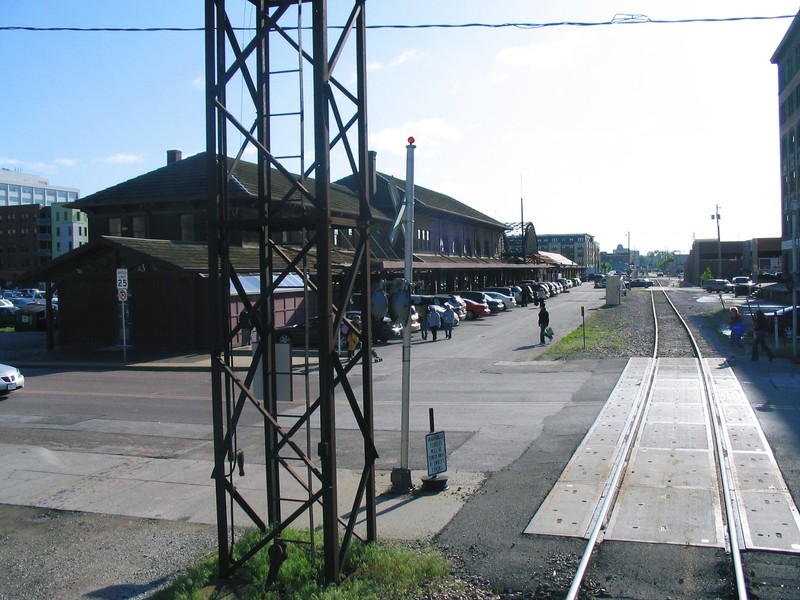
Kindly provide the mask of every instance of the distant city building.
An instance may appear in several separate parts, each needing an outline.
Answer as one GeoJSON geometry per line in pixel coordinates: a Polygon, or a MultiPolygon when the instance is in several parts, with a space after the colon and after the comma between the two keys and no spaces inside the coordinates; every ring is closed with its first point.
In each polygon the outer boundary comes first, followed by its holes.
{"type": "Polygon", "coordinates": [[[619,243],[615,250],[611,252],[602,252],[600,255],[600,263],[605,266],[605,270],[611,270],[624,273],[629,273],[638,269],[640,264],[640,256],[638,250],[630,250],[619,243]]]}
{"type": "Polygon", "coordinates": [[[599,256],[599,247],[593,235],[582,233],[574,233],[570,234],[537,234],[538,250],[541,251],[559,254],[569,259],[582,267],[589,268],[597,268],[599,256]]]}
{"type": "Polygon", "coordinates": [[[41,206],[49,206],[55,203],[63,203],[76,201],[80,195],[78,189],[50,185],[48,179],[41,176],[12,171],[7,169],[0,169],[0,207],[15,206],[28,206],[37,204],[41,206]]]}
{"type": "Polygon", "coordinates": [[[67,207],[60,203],[56,203],[49,207],[44,207],[40,227],[40,256],[50,259],[60,256],[88,242],[89,238],[88,227],[88,216],[79,210],[67,207]],[[50,237],[46,239],[48,232],[44,229],[49,229],[50,237]]]}
{"type": "Polygon", "coordinates": [[[800,13],[792,22],[770,60],[778,66],[780,153],[781,183],[781,240],[782,262],[784,275],[798,270],[798,265],[792,263],[792,251],[800,244],[793,236],[797,236],[799,226],[796,220],[793,228],[792,219],[799,220],[800,191],[798,187],[798,172],[800,162],[800,13]]]}
{"type": "Polygon", "coordinates": [[[86,215],[74,209],[67,208],[62,204],[77,200],[80,194],[77,189],[50,185],[47,178],[3,169],[0,172],[0,281],[9,282],[25,272],[40,266],[51,260],[88,241],[88,223],[86,215]]]}

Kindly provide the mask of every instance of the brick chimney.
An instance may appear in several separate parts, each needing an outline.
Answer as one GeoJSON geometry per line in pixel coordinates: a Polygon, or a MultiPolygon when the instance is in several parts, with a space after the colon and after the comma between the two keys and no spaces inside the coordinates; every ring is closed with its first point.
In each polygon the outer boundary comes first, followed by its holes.
{"type": "Polygon", "coordinates": [[[174,164],[182,159],[182,151],[177,149],[173,149],[171,150],[167,150],[167,165],[174,164]]]}

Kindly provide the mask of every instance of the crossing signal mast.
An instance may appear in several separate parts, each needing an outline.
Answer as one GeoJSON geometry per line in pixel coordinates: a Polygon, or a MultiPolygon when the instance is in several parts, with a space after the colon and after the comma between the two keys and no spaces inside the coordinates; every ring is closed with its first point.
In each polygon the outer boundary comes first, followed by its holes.
{"type": "Polygon", "coordinates": [[[209,285],[212,335],[211,382],[215,483],[220,577],[228,578],[261,549],[269,547],[272,580],[286,555],[285,529],[306,518],[303,529],[315,530],[314,513],[321,514],[325,579],[338,583],[360,517],[365,541],[376,540],[375,467],[371,373],[370,305],[363,305],[362,350],[345,361],[336,350],[341,327],[348,324],[345,313],[355,292],[370,298],[370,184],[366,112],[366,51],[365,0],[335,3],[345,26],[329,29],[327,0],[205,0],[206,108],[209,285]],[[275,290],[289,274],[302,277],[304,319],[315,313],[319,320],[318,378],[310,378],[309,350],[289,356],[291,377],[296,376],[292,361],[304,360],[305,411],[300,416],[280,411],[289,401],[296,408],[297,394],[281,398],[280,357],[288,353],[275,334],[275,290]],[[344,393],[363,437],[364,456],[360,479],[346,520],[338,512],[335,393],[344,393]],[[235,248],[247,235],[258,241],[260,293],[256,300],[247,295],[234,264],[235,248]],[[248,311],[259,341],[245,373],[233,366],[233,342],[240,331],[231,307],[237,302],[248,311]],[[353,175],[358,187],[350,209],[331,208],[331,166],[336,158],[353,175]],[[261,454],[239,430],[250,413],[261,423],[265,466],[246,463],[249,456],[261,454]],[[245,157],[256,156],[258,196],[243,198],[236,183],[245,157]],[[333,239],[345,230],[355,243],[350,262],[332,261],[333,239]],[[258,541],[234,557],[235,525],[260,530],[258,541]],[[254,22],[241,28],[241,14],[251,14],[254,22]],[[359,375],[362,386],[348,384],[351,375],[359,375]],[[287,494],[290,487],[303,489],[301,497],[287,494]],[[252,392],[259,378],[263,397],[252,392]],[[289,110],[284,106],[292,90],[295,95],[289,110]],[[306,126],[313,144],[306,150],[306,126]]]}

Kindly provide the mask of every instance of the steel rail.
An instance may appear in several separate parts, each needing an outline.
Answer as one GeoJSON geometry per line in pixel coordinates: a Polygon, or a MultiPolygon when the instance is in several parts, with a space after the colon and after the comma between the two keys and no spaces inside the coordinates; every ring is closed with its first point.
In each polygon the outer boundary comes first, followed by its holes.
{"type": "Polygon", "coordinates": [[[680,322],[689,339],[699,365],[702,376],[706,402],[709,408],[717,458],[717,464],[722,489],[730,547],[735,574],[738,600],[747,600],[747,590],[738,542],[735,513],[731,501],[731,495],[726,466],[728,454],[719,429],[719,417],[713,398],[715,394],[712,378],[708,368],[703,361],[700,349],[688,325],[664,289],[651,291],[651,304],[654,328],[653,348],[651,361],[644,375],[639,398],[636,400],[634,418],[629,420],[625,434],[626,438],[622,450],[618,455],[612,472],[605,486],[609,491],[603,499],[570,588],[566,596],[566,600],[575,600],[578,596],[584,578],[609,513],[616,499],[636,434],[651,395],[658,349],[658,319],[654,291],[661,291],[680,322]]]}
{"type": "Polygon", "coordinates": [[[717,396],[710,370],[703,360],[702,355],[693,334],[666,292],[662,290],[664,296],[685,328],[697,356],[704,383],[706,403],[711,414],[711,422],[717,457],[717,464],[725,510],[731,556],[734,568],[736,582],[737,596],[739,600],[748,600],[747,588],[738,537],[737,528],[738,520],[732,504],[732,494],[727,474],[730,454],[724,443],[724,437],[720,430],[721,418],[719,414],[715,400],[717,396]]]}
{"type": "Polygon", "coordinates": [[[653,376],[655,369],[658,340],[657,320],[654,301],[651,294],[654,328],[654,341],[652,355],[648,366],[643,376],[643,384],[640,388],[638,397],[634,405],[633,417],[626,423],[624,444],[615,461],[613,469],[605,487],[608,491],[604,497],[597,512],[596,518],[579,564],[566,597],[567,600],[575,600],[578,595],[593,554],[609,513],[615,502],[625,469],[629,459],[633,444],[652,390],[653,376]]]}

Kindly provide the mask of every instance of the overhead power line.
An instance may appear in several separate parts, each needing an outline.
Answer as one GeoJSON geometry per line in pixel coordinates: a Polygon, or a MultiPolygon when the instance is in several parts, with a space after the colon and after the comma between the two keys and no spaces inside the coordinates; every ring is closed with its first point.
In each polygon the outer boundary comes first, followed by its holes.
{"type": "MultiPolygon", "coordinates": [[[[591,22],[587,21],[559,21],[538,23],[532,22],[486,23],[468,23],[394,24],[382,24],[368,25],[366,29],[460,29],[477,28],[500,29],[504,28],[537,29],[555,27],[587,27],[616,25],[714,23],[792,19],[797,15],[757,16],[709,18],[667,19],[653,19],[643,14],[616,14],[612,20],[591,22]]],[[[148,27],[144,28],[126,27],[50,27],[28,26],[0,26],[0,31],[65,32],[197,32],[203,32],[205,27],[148,27]]],[[[238,30],[249,30],[252,28],[234,28],[238,30]]],[[[331,28],[342,28],[336,26],[331,28]]]]}

